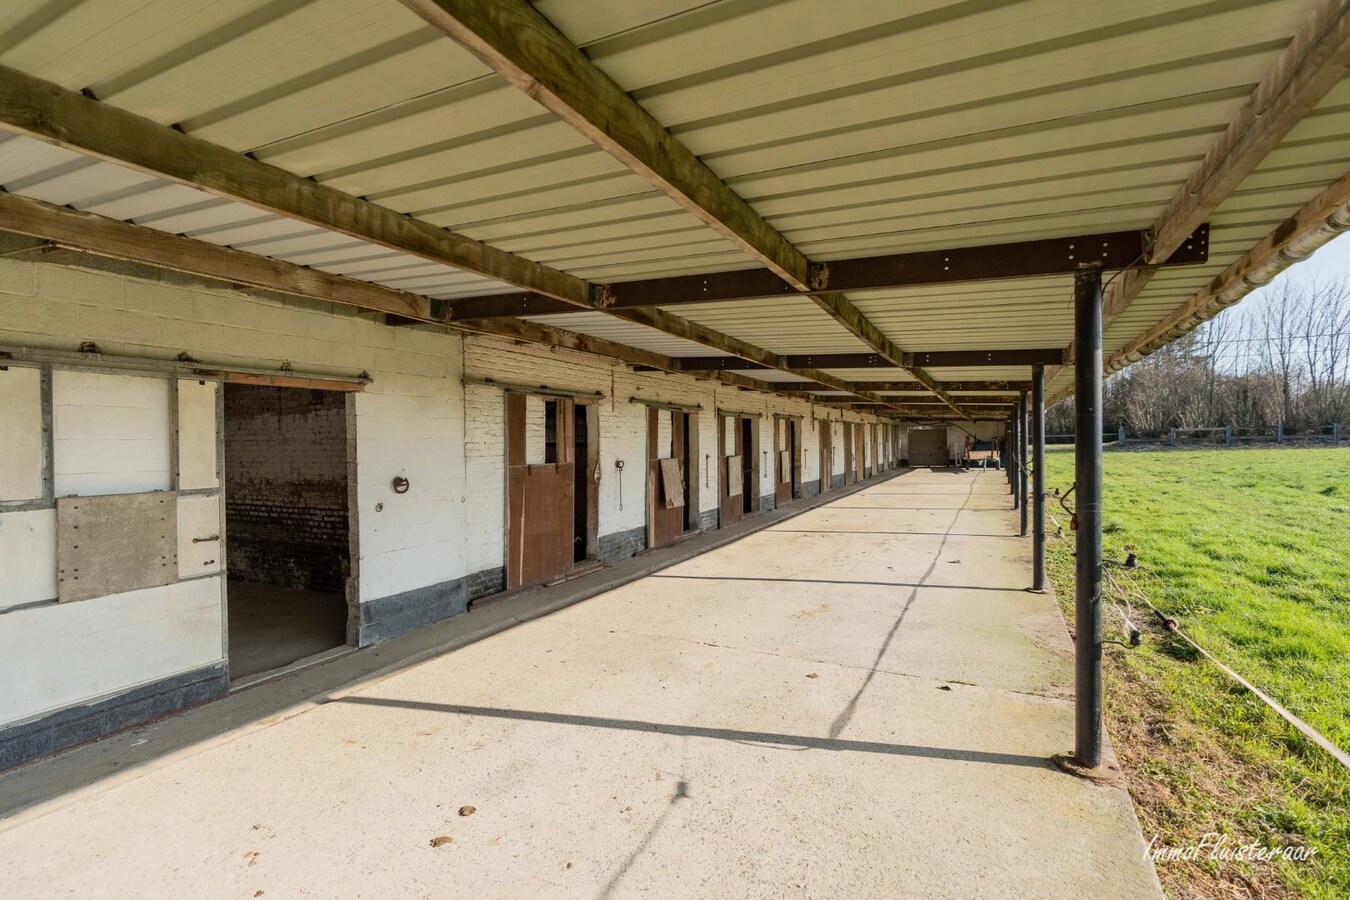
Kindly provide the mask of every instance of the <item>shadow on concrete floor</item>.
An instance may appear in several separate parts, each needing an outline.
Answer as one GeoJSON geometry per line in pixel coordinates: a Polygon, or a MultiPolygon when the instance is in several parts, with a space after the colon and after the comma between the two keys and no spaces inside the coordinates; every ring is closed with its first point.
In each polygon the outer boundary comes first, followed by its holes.
{"type": "Polygon", "coordinates": [[[896,582],[826,579],[796,578],[778,578],[758,576],[728,576],[660,574],[648,577],[667,579],[705,581],[768,582],[870,586],[898,588],[948,589],[970,591],[986,591],[1004,593],[1019,593],[1023,589],[1013,587],[987,586],[960,584],[931,584],[924,582],[896,582]]]}
{"type": "Polygon", "coordinates": [[[730,729],[560,713],[471,706],[353,695],[333,699],[329,702],[396,708],[503,719],[725,740],[786,749],[812,749],[859,752],[1048,769],[1053,767],[1050,760],[1045,757],[987,751],[937,747],[730,729]]]}

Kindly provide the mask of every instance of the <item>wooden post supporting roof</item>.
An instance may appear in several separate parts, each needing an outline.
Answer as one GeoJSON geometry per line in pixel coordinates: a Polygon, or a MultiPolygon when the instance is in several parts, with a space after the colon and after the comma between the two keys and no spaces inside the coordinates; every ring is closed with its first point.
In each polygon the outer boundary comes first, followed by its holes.
{"type": "MultiPolygon", "coordinates": [[[[798,291],[823,290],[826,274],[733,191],[694,154],[525,0],[403,0],[405,5],[481,59],[488,66],[769,269],[798,291]]],[[[816,303],[852,334],[901,367],[959,414],[961,410],[922,368],[903,363],[902,352],[839,291],[812,296],[816,303]]]]}

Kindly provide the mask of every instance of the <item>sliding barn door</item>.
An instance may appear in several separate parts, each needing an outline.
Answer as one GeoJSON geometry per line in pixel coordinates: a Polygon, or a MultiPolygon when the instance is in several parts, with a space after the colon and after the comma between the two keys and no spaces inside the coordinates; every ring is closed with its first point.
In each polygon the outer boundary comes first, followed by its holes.
{"type": "Polygon", "coordinates": [[[570,572],[573,566],[575,474],[573,462],[573,401],[568,398],[506,393],[507,452],[507,589],[545,582],[570,572]]]}

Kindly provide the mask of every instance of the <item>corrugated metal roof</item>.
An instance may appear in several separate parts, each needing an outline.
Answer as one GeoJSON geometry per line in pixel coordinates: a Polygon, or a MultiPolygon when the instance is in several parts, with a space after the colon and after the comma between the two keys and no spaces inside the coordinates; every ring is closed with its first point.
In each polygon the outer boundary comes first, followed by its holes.
{"type": "MultiPolygon", "coordinates": [[[[864,0],[636,0],[624,4],[543,0],[536,7],[805,254],[820,260],[1149,227],[1314,6],[1310,0],[1146,0],[1119,4],[1054,1],[878,4],[864,0]]],[[[0,63],[362,197],[595,282],[752,268],[743,252],[393,0],[101,0],[72,4],[25,0],[0,9],[0,63]]],[[[22,137],[0,137],[0,185],[16,193],[442,299],[502,292],[497,282],[22,137]]],[[[1170,312],[1350,165],[1350,83],[1341,83],[1213,215],[1209,265],[1160,272],[1106,334],[1106,351],[1117,350],[1170,312]]],[[[1069,345],[1072,319],[1068,278],[858,293],[850,298],[894,343],[909,350],[990,349],[1069,345]]],[[[671,312],[779,353],[851,352],[868,349],[807,299],[673,306],[671,312]]],[[[539,321],[679,356],[716,352],[596,313],[539,317],[539,321]]],[[[1027,368],[935,371],[937,377],[967,380],[1027,378],[1027,368]]]]}

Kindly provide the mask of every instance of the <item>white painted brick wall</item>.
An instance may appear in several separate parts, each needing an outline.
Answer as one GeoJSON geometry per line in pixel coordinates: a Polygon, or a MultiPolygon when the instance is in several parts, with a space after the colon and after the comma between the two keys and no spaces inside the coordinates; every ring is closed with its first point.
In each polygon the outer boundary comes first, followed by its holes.
{"type": "MultiPolygon", "coordinates": [[[[354,398],[355,469],[359,556],[354,562],[362,601],[453,579],[503,564],[504,410],[502,388],[461,382],[466,377],[603,394],[598,398],[601,482],[599,528],[606,535],[645,525],[646,407],[630,398],[698,405],[699,450],[688,477],[700,479],[700,508],[716,510],[716,410],[760,412],[761,449],[772,448],[772,413],[802,415],[803,480],[818,478],[818,430],[810,423],[810,403],[764,396],[681,376],[635,372],[609,359],[482,336],[464,337],[427,328],[390,328],[371,315],[316,301],[272,299],[222,288],[206,287],[170,274],[157,281],[24,260],[0,259],[0,345],[66,350],[92,339],[109,355],[169,360],[184,350],[203,363],[277,369],[284,360],[298,371],[341,374],[368,371],[374,382],[354,398]],[[412,482],[407,494],[394,495],[389,483],[400,474],[412,482]],[[617,460],[624,460],[621,509],[617,460]]],[[[761,454],[761,493],[773,491],[773,458],[761,454]]],[[[843,472],[836,417],[836,471],[843,472]]],[[[850,421],[872,421],[870,417],[848,412],[850,421]]]]}

